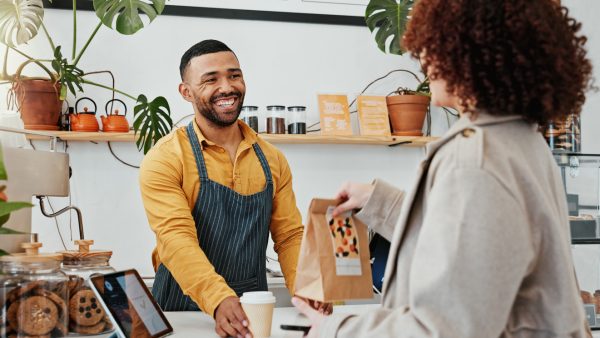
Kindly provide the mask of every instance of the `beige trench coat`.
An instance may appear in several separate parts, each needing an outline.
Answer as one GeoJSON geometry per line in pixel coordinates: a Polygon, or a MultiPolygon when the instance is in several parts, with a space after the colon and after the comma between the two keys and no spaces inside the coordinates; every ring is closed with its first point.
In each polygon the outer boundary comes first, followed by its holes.
{"type": "Polygon", "coordinates": [[[572,263],[567,205],[559,171],[547,146],[536,126],[525,122],[520,117],[495,117],[481,113],[473,123],[468,117],[461,118],[442,139],[428,146],[426,158],[420,165],[416,185],[408,195],[381,181],[375,181],[375,190],[358,217],[392,243],[385,274],[382,307],[360,317],[334,313],[325,320],[319,333],[321,337],[438,337],[461,338],[512,337],[587,337],[588,332],[572,263]]]}

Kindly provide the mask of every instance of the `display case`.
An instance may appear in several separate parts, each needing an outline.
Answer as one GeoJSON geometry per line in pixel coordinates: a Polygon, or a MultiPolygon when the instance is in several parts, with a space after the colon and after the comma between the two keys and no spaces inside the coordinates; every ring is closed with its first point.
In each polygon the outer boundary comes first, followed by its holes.
{"type": "Polygon", "coordinates": [[[600,154],[585,154],[554,151],[554,156],[560,170],[568,205],[573,257],[578,281],[580,288],[586,316],[592,329],[600,330],[600,229],[599,225],[600,185],[600,154]]]}

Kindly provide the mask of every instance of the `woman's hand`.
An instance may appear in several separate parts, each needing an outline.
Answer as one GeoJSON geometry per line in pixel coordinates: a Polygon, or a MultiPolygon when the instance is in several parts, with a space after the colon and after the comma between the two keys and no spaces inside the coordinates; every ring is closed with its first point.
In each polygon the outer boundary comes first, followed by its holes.
{"type": "Polygon", "coordinates": [[[314,309],[307,303],[301,299],[297,297],[293,297],[292,300],[293,305],[303,314],[308,318],[311,324],[311,329],[304,337],[310,338],[314,338],[318,336],[318,332],[320,327],[322,323],[325,318],[324,314],[314,309]]]}
{"type": "Polygon", "coordinates": [[[333,304],[331,303],[327,303],[321,302],[298,296],[294,297],[298,298],[308,304],[314,309],[323,314],[328,315],[332,313],[333,309],[333,304]]]}
{"type": "Polygon", "coordinates": [[[350,182],[345,182],[340,189],[336,197],[339,204],[334,210],[332,215],[335,217],[344,212],[350,210],[363,208],[366,203],[373,192],[375,186],[369,184],[350,182]]]}

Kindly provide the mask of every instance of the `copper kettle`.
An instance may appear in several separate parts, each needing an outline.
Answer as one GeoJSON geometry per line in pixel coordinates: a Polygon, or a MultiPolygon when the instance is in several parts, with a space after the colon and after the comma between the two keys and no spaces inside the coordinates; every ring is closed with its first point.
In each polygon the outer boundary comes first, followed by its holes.
{"type": "Polygon", "coordinates": [[[102,130],[105,132],[129,132],[129,125],[127,120],[125,116],[127,112],[127,107],[123,101],[118,99],[113,99],[108,101],[105,107],[106,116],[101,116],[102,126],[102,130]],[[119,116],[119,109],[114,110],[115,113],[109,112],[109,104],[115,101],[121,103],[124,108],[124,114],[119,116]]]}
{"type": "Polygon", "coordinates": [[[72,131],[95,132],[99,132],[99,125],[97,120],[95,116],[97,108],[96,104],[91,98],[83,97],[76,101],[75,108],[76,113],[70,115],[70,125],[72,131]],[[78,103],[83,100],[88,100],[93,103],[94,107],[94,111],[88,111],[88,107],[84,107],[82,112],[78,112],[78,103]]]}

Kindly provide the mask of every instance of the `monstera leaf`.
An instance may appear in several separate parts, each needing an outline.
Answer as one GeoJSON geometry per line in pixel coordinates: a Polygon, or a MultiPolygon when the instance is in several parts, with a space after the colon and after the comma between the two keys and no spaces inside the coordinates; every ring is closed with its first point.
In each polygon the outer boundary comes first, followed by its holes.
{"type": "Polygon", "coordinates": [[[5,228],[2,228],[2,225],[6,223],[10,217],[10,213],[17,210],[25,208],[29,208],[33,206],[31,203],[25,202],[10,202],[0,201],[0,234],[11,233],[19,233],[17,231],[5,228]]]}
{"type": "Polygon", "coordinates": [[[405,51],[401,44],[401,40],[402,36],[405,32],[410,13],[414,4],[418,0],[371,0],[366,9],[365,17],[368,28],[373,32],[376,31],[375,38],[379,49],[384,52],[400,55],[405,51]]]}
{"type": "Polygon", "coordinates": [[[113,22],[116,15],[116,29],[119,33],[129,35],[133,34],[145,26],[139,14],[144,13],[152,21],[157,15],[161,14],[165,6],[165,0],[93,0],[93,4],[96,14],[101,19],[102,23],[112,29],[113,22]]]}
{"type": "Polygon", "coordinates": [[[59,98],[61,101],[66,99],[67,95],[67,88],[76,97],[76,87],[79,92],[83,92],[82,84],[83,82],[82,76],[85,74],[82,70],[71,64],[63,56],[61,50],[61,46],[56,46],[54,53],[54,59],[51,64],[53,69],[57,73],[61,83],[60,97],[59,98]]]}
{"type": "Polygon", "coordinates": [[[170,110],[168,102],[164,97],[160,96],[149,103],[145,95],[138,95],[137,104],[134,108],[134,126],[135,134],[140,134],[136,141],[137,146],[139,150],[143,150],[145,155],[149,151],[152,146],[161,138],[170,132],[172,128],[172,120],[170,116],[170,110]]]}
{"type": "Polygon", "coordinates": [[[44,13],[43,4],[42,0],[0,0],[0,42],[11,47],[17,46],[27,42],[37,35],[39,29],[43,19],[44,13]]]}
{"type": "MultiPolygon", "coordinates": [[[[6,168],[3,161],[3,153],[1,145],[0,147],[0,180],[7,180],[7,173],[6,168]]],[[[2,186],[0,186],[0,193],[2,193],[4,189],[4,187],[2,186]]]]}

